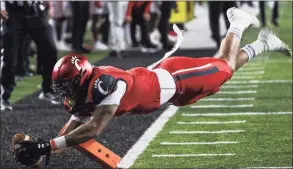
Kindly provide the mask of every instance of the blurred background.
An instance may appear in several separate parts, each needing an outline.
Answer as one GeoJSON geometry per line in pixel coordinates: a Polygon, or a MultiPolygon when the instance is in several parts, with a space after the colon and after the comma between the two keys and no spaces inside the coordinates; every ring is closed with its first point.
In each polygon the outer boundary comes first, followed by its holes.
{"type": "MultiPolygon", "coordinates": [[[[176,33],[172,29],[172,24],[177,24],[180,29],[184,30],[184,41],[174,56],[205,57],[211,57],[215,55],[224,36],[229,26],[226,16],[226,9],[235,6],[257,16],[261,22],[261,28],[247,30],[242,36],[241,47],[256,40],[259,32],[263,27],[268,27],[276,32],[280,38],[292,48],[292,1],[1,1],[1,141],[1,145],[10,145],[12,136],[16,133],[25,133],[29,135],[46,139],[54,138],[70,117],[57,101],[51,88],[51,74],[53,67],[59,58],[70,53],[75,53],[87,56],[90,62],[98,66],[112,65],[125,70],[140,66],[147,66],[157,61],[174,46],[177,39],[176,33]]],[[[134,168],[193,168],[197,167],[212,168],[285,167],[292,166],[292,60],[285,57],[278,53],[266,53],[253,59],[231,79],[231,83],[225,84],[219,94],[207,101],[200,101],[194,106],[205,107],[194,109],[187,107],[181,108],[170,120],[147,149],[134,164],[134,168]],[[196,125],[197,129],[208,130],[224,130],[236,128],[246,131],[232,134],[196,135],[171,135],[169,130],[194,130],[194,125],[179,125],[178,121],[192,121],[193,117],[184,117],[182,113],[212,113],[216,112],[229,113],[237,111],[241,113],[254,112],[266,113],[278,112],[282,115],[255,115],[212,117],[195,117],[197,121],[241,120],[241,124],[196,125]],[[197,145],[200,147],[179,146],[165,146],[160,144],[161,141],[226,141],[230,139],[237,140],[240,144],[226,145],[197,145]],[[196,157],[162,158],[153,158],[152,154],[208,153],[232,152],[238,155],[227,157],[196,157]],[[227,107],[213,108],[213,104],[227,105],[227,99],[230,105],[242,105],[236,109],[227,107]],[[236,101],[238,97],[250,98],[236,101]]],[[[113,119],[109,125],[97,140],[122,157],[161,114],[166,107],[163,106],[160,110],[150,114],[135,116],[125,116],[113,119]]],[[[98,165],[75,150],[63,155],[52,157],[48,168],[96,168],[98,165]]],[[[21,168],[14,160],[10,150],[10,146],[1,146],[1,168],[21,168]]]]}
{"type": "MultiPolygon", "coordinates": [[[[262,22],[262,26],[270,26],[279,27],[279,12],[283,13],[285,9],[279,9],[279,1],[273,1],[268,2],[262,1],[258,2],[248,1],[221,1],[216,2],[198,1],[109,1],[46,1],[42,2],[38,1],[1,1],[1,59],[5,61],[2,80],[7,93],[4,93],[4,100],[8,100],[17,82],[20,88],[25,90],[17,91],[18,94],[12,96],[12,100],[16,100],[35,90],[36,86],[30,86],[30,84],[40,84],[38,87],[43,89],[44,94],[53,92],[50,89],[50,72],[58,58],[72,52],[86,55],[93,63],[106,56],[122,59],[134,54],[136,55],[153,54],[162,51],[170,50],[176,42],[176,34],[172,29],[172,24],[176,23],[180,29],[184,30],[185,39],[180,49],[217,49],[229,25],[225,12],[229,8],[233,6],[241,7],[242,9],[259,16],[262,22]],[[41,83],[39,74],[43,76],[43,80],[41,83]],[[130,51],[136,51],[140,53],[133,53],[130,51]]],[[[51,95],[44,99],[55,100],[51,95]]]]}

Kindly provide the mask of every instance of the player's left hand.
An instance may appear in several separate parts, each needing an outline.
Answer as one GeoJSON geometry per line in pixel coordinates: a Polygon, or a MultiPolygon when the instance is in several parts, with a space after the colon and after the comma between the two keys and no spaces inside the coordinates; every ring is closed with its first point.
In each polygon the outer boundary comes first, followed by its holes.
{"type": "Polygon", "coordinates": [[[27,156],[33,158],[38,157],[44,155],[50,155],[52,149],[49,141],[45,141],[41,139],[36,140],[38,141],[32,141],[30,140],[19,142],[17,146],[16,144],[16,148],[15,151],[24,153],[27,156]]]}

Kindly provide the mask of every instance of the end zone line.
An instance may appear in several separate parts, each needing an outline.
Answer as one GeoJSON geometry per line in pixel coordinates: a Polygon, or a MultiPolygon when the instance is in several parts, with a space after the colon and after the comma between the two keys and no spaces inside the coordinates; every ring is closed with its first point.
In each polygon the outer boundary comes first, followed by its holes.
{"type": "Polygon", "coordinates": [[[243,121],[202,121],[188,122],[184,122],[180,121],[176,123],[179,124],[189,124],[187,125],[192,124],[205,124],[209,125],[218,124],[233,124],[246,123],[246,120],[241,120],[243,121]]]}
{"type": "Polygon", "coordinates": [[[261,115],[289,115],[287,114],[292,115],[292,112],[241,112],[237,113],[205,113],[191,114],[187,114],[185,113],[181,115],[183,116],[244,116],[261,115]]]}
{"type": "Polygon", "coordinates": [[[122,168],[130,168],[138,157],[147,147],[150,142],[154,139],[158,132],[162,129],[165,124],[169,119],[169,118],[173,116],[179,108],[175,106],[169,106],[157,119],[144,133],[134,145],[129,149],[127,153],[121,160],[118,166],[122,168]]]}
{"type": "Polygon", "coordinates": [[[263,71],[255,71],[247,72],[243,72],[239,71],[238,73],[238,71],[234,73],[236,74],[234,75],[258,75],[266,73],[263,71]]]}
{"type": "Polygon", "coordinates": [[[240,71],[259,71],[264,70],[264,67],[243,67],[238,70],[240,71]]]}
{"type": "Polygon", "coordinates": [[[293,167],[248,167],[245,169],[292,169],[293,167]]]}
{"type": "Polygon", "coordinates": [[[232,76],[231,79],[238,80],[245,79],[243,80],[248,80],[257,79],[255,80],[262,78],[262,76],[251,76],[242,75],[238,76],[232,76]]]}
{"type": "Polygon", "coordinates": [[[228,88],[256,88],[259,86],[257,85],[228,85],[224,84],[226,85],[221,86],[221,89],[228,88]]]}
{"type": "Polygon", "coordinates": [[[208,156],[233,156],[236,154],[231,153],[228,153],[224,154],[153,154],[152,157],[193,157],[208,156]]]}
{"type": "Polygon", "coordinates": [[[248,90],[246,91],[220,91],[216,94],[230,94],[234,95],[235,94],[253,94],[258,92],[254,90],[248,90]]]}
{"type": "Polygon", "coordinates": [[[236,141],[220,141],[222,142],[218,141],[220,142],[161,142],[160,145],[209,145],[224,144],[238,144],[238,142],[236,141]]]}
{"type": "Polygon", "coordinates": [[[245,101],[254,100],[256,99],[252,97],[250,98],[207,98],[199,100],[200,101],[245,101]]]}
{"type": "Polygon", "coordinates": [[[256,80],[240,81],[235,81],[232,80],[228,81],[224,84],[266,84],[281,83],[292,83],[292,80],[256,80]]]}
{"type": "Polygon", "coordinates": [[[244,130],[222,130],[218,131],[170,131],[169,134],[215,134],[230,133],[238,133],[246,131],[244,130]]]}
{"type": "Polygon", "coordinates": [[[253,104],[250,104],[246,105],[202,105],[190,106],[190,108],[238,108],[249,107],[253,107],[253,104]]]}

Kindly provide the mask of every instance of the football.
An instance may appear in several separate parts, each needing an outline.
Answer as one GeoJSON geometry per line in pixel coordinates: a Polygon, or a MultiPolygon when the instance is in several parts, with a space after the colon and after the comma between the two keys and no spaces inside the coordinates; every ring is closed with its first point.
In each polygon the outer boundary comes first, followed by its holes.
{"type": "MultiPolygon", "coordinates": [[[[33,140],[33,137],[31,137],[22,133],[17,133],[19,134],[15,134],[13,137],[12,142],[12,151],[14,155],[15,153],[15,147],[19,142],[27,140],[33,140]]],[[[28,167],[37,168],[41,168],[42,158],[43,157],[38,157],[40,158],[31,159],[33,164],[28,167]]]]}

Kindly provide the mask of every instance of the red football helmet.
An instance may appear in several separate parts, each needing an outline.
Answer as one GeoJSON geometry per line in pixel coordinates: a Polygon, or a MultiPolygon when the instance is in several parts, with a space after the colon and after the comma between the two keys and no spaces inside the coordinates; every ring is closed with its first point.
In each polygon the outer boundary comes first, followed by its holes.
{"type": "Polygon", "coordinates": [[[89,63],[87,58],[84,56],[79,55],[75,54],[70,54],[61,58],[55,65],[52,73],[53,89],[57,96],[59,100],[60,101],[65,104],[66,101],[66,103],[72,105],[69,107],[71,107],[75,106],[70,103],[74,101],[74,105],[75,103],[77,94],[83,86],[89,79],[93,72],[93,66],[89,63]]]}

